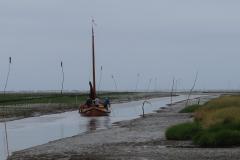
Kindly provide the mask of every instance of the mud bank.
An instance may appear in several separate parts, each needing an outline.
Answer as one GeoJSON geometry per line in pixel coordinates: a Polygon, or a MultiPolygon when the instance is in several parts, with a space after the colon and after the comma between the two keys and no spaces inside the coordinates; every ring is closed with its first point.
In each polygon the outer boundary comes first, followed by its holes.
{"type": "MultiPolygon", "coordinates": [[[[239,159],[240,155],[240,148],[203,149],[193,145],[188,141],[166,141],[164,133],[167,128],[174,124],[188,121],[192,121],[191,114],[181,114],[177,112],[184,107],[185,102],[180,102],[168,108],[159,110],[157,113],[146,115],[145,118],[140,118],[129,121],[118,122],[116,127],[110,129],[91,132],[68,138],[52,142],[46,144],[21,151],[16,152],[8,159],[13,160],[55,160],[74,160],[81,159],[85,160],[102,159],[163,159],[169,160],[188,159],[202,160],[203,159],[216,159],[220,160],[227,159],[239,159]]],[[[201,100],[205,102],[214,97],[212,96],[208,96],[201,100]]],[[[198,100],[192,100],[191,103],[196,103],[198,100]]]]}

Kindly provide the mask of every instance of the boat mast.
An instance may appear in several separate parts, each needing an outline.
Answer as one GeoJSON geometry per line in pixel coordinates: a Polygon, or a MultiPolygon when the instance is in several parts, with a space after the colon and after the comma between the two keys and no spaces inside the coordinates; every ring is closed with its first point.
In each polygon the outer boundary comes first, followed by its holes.
{"type": "Polygon", "coordinates": [[[96,96],[96,87],[95,72],[95,50],[94,35],[94,30],[93,23],[94,25],[94,20],[92,20],[92,62],[93,76],[93,97],[95,100],[96,96]]]}

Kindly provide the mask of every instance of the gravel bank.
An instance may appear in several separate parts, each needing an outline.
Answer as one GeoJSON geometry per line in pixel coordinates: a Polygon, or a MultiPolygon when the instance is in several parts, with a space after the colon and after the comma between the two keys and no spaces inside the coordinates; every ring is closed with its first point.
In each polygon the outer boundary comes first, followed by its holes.
{"type": "MultiPolygon", "coordinates": [[[[193,120],[192,119],[190,114],[181,114],[177,112],[183,108],[184,108],[184,102],[180,102],[171,107],[159,110],[157,113],[147,115],[145,118],[139,118],[134,120],[121,122],[117,123],[118,127],[114,127],[107,130],[100,130],[56,141],[14,153],[9,159],[13,160],[76,160],[80,159],[87,160],[92,160],[97,159],[108,160],[117,159],[122,160],[129,159],[127,160],[156,159],[170,160],[187,159],[193,159],[198,160],[213,159],[224,160],[229,159],[238,160],[240,156],[240,148],[235,148],[205,149],[194,146],[188,141],[166,141],[164,134],[166,128],[174,124],[189,121],[193,120]]],[[[209,96],[202,101],[206,101],[213,97],[209,96]]],[[[197,102],[194,99],[192,103],[197,102]]]]}

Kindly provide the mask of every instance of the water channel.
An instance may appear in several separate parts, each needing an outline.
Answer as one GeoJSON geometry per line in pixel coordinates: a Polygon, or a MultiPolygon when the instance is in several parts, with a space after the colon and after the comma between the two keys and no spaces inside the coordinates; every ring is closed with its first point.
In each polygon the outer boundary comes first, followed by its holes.
{"type": "MultiPolygon", "coordinates": [[[[46,142],[57,140],[63,138],[70,137],[82,133],[86,132],[90,132],[97,129],[106,129],[112,127],[113,123],[120,121],[134,119],[138,117],[142,114],[142,106],[143,100],[138,101],[134,101],[126,103],[113,104],[111,108],[112,111],[110,116],[106,117],[84,117],[79,114],[78,111],[67,112],[58,114],[46,115],[38,117],[34,117],[18,120],[7,122],[7,126],[9,142],[9,148],[10,152],[16,151],[43,144],[48,143],[46,142]]],[[[161,107],[165,107],[170,101],[170,97],[165,97],[161,98],[156,98],[148,100],[151,104],[145,104],[145,113],[151,113],[160,108],[161,107]]],[[[7,153],[6,148],[6,144],[4,130],[4,124],[0,122],[0,160],[6,159],[7,153]]],[[[186,95],[181,95],[173,98],[173,102],[180,101],[186,99],[186,95]]],[[[195,95],[190,98],[195,98],[201,95],[195,95]]]]}

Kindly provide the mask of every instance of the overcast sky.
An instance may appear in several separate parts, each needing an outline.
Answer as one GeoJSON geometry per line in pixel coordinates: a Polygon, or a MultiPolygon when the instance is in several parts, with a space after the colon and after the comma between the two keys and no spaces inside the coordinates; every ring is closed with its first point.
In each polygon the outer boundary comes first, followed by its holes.
{"type": "Polygon", "coordinates": [[[65,89],[74,90],[87,90],[90,76],[91,34],[91,17],[95,18],[97,25],[95,29],[96,35],[97,74],[97,81],[99,81],[100,66],[103,65],[103,76],[100,89],[114,90],[114,83],[110,76],[114,74],[119,90],[135,90],[138,72],[140,75],[138,89],[147,89],[149,80],[152,79],[151,89],[169,89],[173,76],[178,80],[178,89],[190,88],[193,82],[195,73],[199,71],[199,78],[196,88],[203,89],[240,89],[240,73],[239,69],[240,51],[240,0],[201,0],[197,1],[189,0],[91,0],[0,0],[0,86],[3,90],[7,73],[8,57],[12,56],[13,61],[7,90],[58,90],[61,86],[61,75],[60,60],[64,62],[65,78],[65,89]]]}

